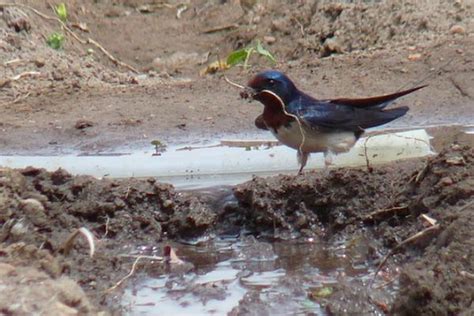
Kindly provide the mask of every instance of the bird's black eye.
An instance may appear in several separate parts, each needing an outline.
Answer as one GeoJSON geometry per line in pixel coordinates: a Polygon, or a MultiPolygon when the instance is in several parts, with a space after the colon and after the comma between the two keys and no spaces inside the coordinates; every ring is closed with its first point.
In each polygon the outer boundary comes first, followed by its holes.
{"type": "Polygon", "coordinates": [[[268,83],[270,86],[274,86],[275,84],[275,80],[274,79],[270,79],[269,78],[268,83]]]}

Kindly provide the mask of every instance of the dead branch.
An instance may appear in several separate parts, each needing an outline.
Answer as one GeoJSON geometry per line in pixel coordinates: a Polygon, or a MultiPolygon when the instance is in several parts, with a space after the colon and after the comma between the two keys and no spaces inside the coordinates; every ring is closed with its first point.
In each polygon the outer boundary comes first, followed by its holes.
{"type": "MultiPolygon", "coordinates": [[[[109,293],[117,288],[135,273],[138,263],[141,259],[145,259],[163,262],[166,259],[163,257],[154,256],[142,255],[135,256],[133,255],[121,255],[121,257],[134,257],[136,258],[132,265],[130,272],[111,287],[109,289],[105,290],[105,293],[109,293]]],[[[171,263],[176,263],[181,264],[182,261],[177,257],[172,249],[171,250],[172,255],[171,258],[171,263]],[[179,261],[172,261],[174,260],[178,259],[177,260],[179,261]]]]}
{"type": "Polygon", "coordinates": [[[232,24],[224,25],[219,26],[207,29],[201,32],[204,34],[209,34],[231,29],[238,28],[239,26],[239,24],[233,23],[232,24]]]}
{"type": "Polygon", "coordinates": [[[422,220],[426,223],[425,226],[429,226],[427,227],[433,226],[437,224],[437,220],[425,214],[421,214],[421,216],[420,216],[422,220]]]}
{"type": "Polygon", "coordinates": [[[86,42],[95,46],[100,50],[116,65],[118,65],[128,69],[135,73],[139,73],[139,71],[133,67],[117,59],[112,55],[102,46],[97,42],[94,40],[90,38],[88,38],[86,42]]]}
{"type": "Polygon", "coordinates": [[[370,223],[384,220],[397,214],[405,214],[408,210],[408,206],[400,206],[396,207],[393,207],[374,211],[365,216],[364,215],[363,222],[365,223],[369,222],[370,223]]]}
{"type": "Polygon", "coordinates": [[[468,208],[474,204],[474,200],[473,200],[469,202],[463,206],[459,208],[457,212],[459,212],[463,211],[468,208]]]}
{"type": "Polygon", "coordinates": [[[141,257],[143,259],[148,259],[150,260],[163,262],[165,260],[164,257],[158,256],[140,255],[134,255],[122,254],[124,255],[119,255],[120,257],[131,258],[135,258],[141,257]]]}
{"type": "Polygon", "coordinates": [[[19,74],[15,76],[10,78],[10,81],[16,81],[22,78],[27,77],[35,77],[41,75],[41,73],[40,72],[32,71],[28,71],[19,74]]]}
{"type": "Polygon", "coordinates": [[[377,275],[385,264],[389,257],[390,257],[403,247],[410,243],[416,241],[432,232],[436,231],[440,229],[440,225],[438,224],[433,226],[432,226],[420,231],[404,240],[390,251],[389,252],[382,260],[375,272],[371,284],[374,282],[377,275]]]}
{"type": "Polygon", "coordinates": [[[12,82],[20,80],[21,78],[28,77],[35,77],[41,75],[41,73],[40,72],[32,71],[27,71],[29,72],[24,72],[12,77],[1,80],[0,81],[0,88],[2,88],[8,85],[12,82]]]}
{"type": "Polygon", "coordinates": [[[15,59],[4,62],[4,64],[2,65],[7,66],[14,67],[20,65],[26,64],[28,61],[23,59],[17,58],[15,58],[15,59]]]}
{"type": "Polygon", "coordinates": [[[414,182],[415,184],[419,184],[424,178],[428,172],[430,168],[431,164],[431,161],[428,159],[423,168],[423,169],[420,170],[416,176],[414,176],[410,179],[408,183],[410,183],[414,182]]]}
{"type": "MultiPolygon", "coordinates": [[[[6,102],[2,104],[0,104],[0,107],[5,107],[10,105],[15,104],[19,102],[24,100],[30,96],[31,92],[26,92],[28,93],[21,95],[23,94],[18,95],[14,100],[6,102]]],[[[0,85],[1,87],[1,83],[0,85]]]]}

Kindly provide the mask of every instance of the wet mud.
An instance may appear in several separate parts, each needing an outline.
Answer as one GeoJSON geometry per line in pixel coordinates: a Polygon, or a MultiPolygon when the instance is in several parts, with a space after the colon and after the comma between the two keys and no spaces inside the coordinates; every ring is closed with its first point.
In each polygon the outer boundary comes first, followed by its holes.
{"type": "MultiPolygon", "coordinates": [[[[158,254],[162,255],[162,245],[171,240],[191,240],[199,237],[251,235],[258,239],[271,241],[313,238],[322,242],[340,239],[351,240],[357,235],[371,241],[364,251],[375,267],[389,251],[394,251],[380,271],[397,279],[400,270],[400,288],[393,306],[386,307],[396,313],[460,313],[472,310],[473,232],[470,216],[474,207],[474,153],[472,149],[455,145],[435,157],[375,167],[372,172],[362,169],[339,169],[322,172],[308,172],[301,176],[281,176],[257,178],[233,188],[233,193],[223,189],[214,193],[176,192],[171,185],[161,184],[152,179],[99,180],[86,176],[73,177],[64,171],[49,172],[33,168],[20,170],[2,169],[0,209],[1,233],[1,271],[10,285],[20,281],[14,276],[25,273],[31,284],[53,279],[59,293],[73,290],[75,300],[59,294],[60,301],[47,307],[32,306],[28,313],[42,308],[68,308],[85,313],[96,309],[113,310],[122,288],[106,291],[130,271],[130,255],[138,245],[155,246],[158,254]],[[97,251],[91,259],[86,244],[79,239],[69,253],[64,253],[63,244],[72,230],[87,227],[96,237],[97,251]],[[440,225],[413,241],[398,247],[403,241],[434,225],[440,225]],[[76,281],[82,288],[71,286],[69,279],[76,281]],[[423,215],[437,222],[428,222],[423,215]],[[24,269],[33,269],[33,275],[24,269]]],[[[326,311],[340,314],[355,301],[371,302],[342,287],[334,296],[341,298],[327,301],[324,305],[326,311]]],[[[5,301],[1,308],[5,313],[16,313],[5,301]]],[[[155,275],[166,272],[164,268],[154,268],[155,275]]],[[[139,265],[139,274],[148,270],[139,265]]],[[[41,301],[39,293],[31,295],[41,301]]]]}
{"type": "MultiPolygon", "coordinates": [[[[248,225],[251,230],[276,237],[299,236],[319,236],[326,239],[357,236],[363,231],[366,238],[374,242],[369,250],[374,256],[374,264],[381,260],[380,255],[385,254],[403,241],[426,229],[428,224],[422,218],[423,213],[436,220],[439,228],[399,249],[388,260],[401,267],[400,288],[391,311],[397,314],[454,314],[472,311],[472,274],[466,272],[473,270],[472,225],[468,219],[473,209],[474,184],[473,151],[468,147],[462,149],[456,145],[454,150],[445,151],[436,157],[425,161],[404,162],[378,168],[370,173],[365,170],[335,170],[323,177],[311,173],[301,177],[279,177],[267,179],[258,178],[236,188],[234,192],[239,202],[239,214],[245,214],[247,220],[238,224],[248,225]]],[[[328,307],[338,315],[351,305],[332,307],[328,307]]]]}

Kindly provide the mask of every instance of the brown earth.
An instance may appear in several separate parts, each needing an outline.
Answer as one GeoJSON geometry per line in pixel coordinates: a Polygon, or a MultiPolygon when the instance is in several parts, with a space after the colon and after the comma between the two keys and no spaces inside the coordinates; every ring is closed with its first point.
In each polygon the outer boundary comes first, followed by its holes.
{"type": "MultiPolygon", "coordinates": [[[[250,69],[232,68],[225,75],[242,84],[255,72],[270,67],[286,71],[304,90],[322,98],[338,96],[358,96],[385,93],[425,82],[430,86],[401,101],[412,108],[407,116],[394,124],[405,126],[451,123],[472,124],[474,113],[474,76],[473,1],[389,1],[354,4],[318,1],[260,1],[254,5],[249,1],[210,1],[185,2],[187,9],[176,18],[180,2],[102,1],[68,1],[69,25],[85,22],[90,33],[71,28],[81,38],[92,37],[118,59],[139,70],[139,74],[114,64],[95,46],[81,44],[67,33],[64,50],[53,50],[44,43],[52,32],[61,30],[57,21],[47,20],[26,7],[0,5],[0,136],[1,154],[108,151],[121,147],[145,147],[153,138],[169,143],[201,142],[225,135],[254,134],[253,120],[262,108],[242,103],[235,88],[227,85],[220,74],[200,76],[198,72],[213,60],[258,39],[278,58],[276,66],[252,56],[250,69]],[[17,78],[13,76],[32,71],[40,73],[17,78]]],[[[472,314],[474,261],[472,232],[473,150],[457,146],[430,160],[404,162],[376,168],[373,173],[352,169],[332,171],[325,177],[309,172],[299,177],[257,178],[234,189],[236,201],[220,208],[201,197],[175,192],[171,186],[150,180],[97,180],[90,177],[73,177],[61,170],[51,173],[32,168],[24,170],[0,169],[0,286],[12,292],[0,298],[0,313],[20,315],[38,312],[72,314],[114,310],[121,291],[104,292],[130,271],[131,259],[121,256],[135,246],[247,227],[253,234],[283,238],[295,234],[331,239],[363,232],[375,240],[374,259],[375,263],[403,240],[427,227],[420,214],[430,215],[440,226],[422,242],[409,244],[390,257],[384,269],[402,265],[401,289],[391,311],[400,314],[472,314]],[[80,240],[68,256],[61,247],[69,234],[79,227],[86,227],[96,236],[98,250],[92,259],[80,240]],[[397,210],[369,217],[370,212],[389,209],[397,210]]],[[[46,1],[16,1],[15,4],[28,4],[49,15],[55,15],[46,1]]],[[[337,314],[349,307],[339,300],[328,305],[327,310],[337,314]]]]}
{"type": "MultiPolygon", "coordinates": [[[[52,173],[32,168],[21,170],[2,169],[0,173],[2,192],[0,197],[1,247],[0,254],[2,282],[9,288],[18,288],[21,295],[39,302],[34,306],[20,306],[28,312],[58,308],[70,308],[84,313],[106,308],[113,311],[119,292],[107,290],[129,272],[131,258],[122,256],[138,245],[153,245],[160,241],[179,239],[244,228],[256,236],[284,239],[299,235],[328,239],[356,236],[362,232],[369,240],[373,240],[372,256],[375,263],[401,242],[426,228],[427,222],[420,215],[425,214],[436,220],[439,228],[396,252],[386,265],[388,272],[401,265],[401,290],[393,309],[396,313],[405,314],[412,312],[441,314],[473,311],[471,306],[473,289],[472,274],[474,267],[473,232],[469,218],[474,208],[474,153],[471,148],[457,147],[425,161],[400,162],[392,166],[378,167],[371,174],[365,170],[351,169],[331,170],[327,176],[310,171],[301,176],[281,176],[264,179],[258,178],[236,187],[233,192],[237,200],[216,208],[213,203],[189,194],[176,193],[170,185],[157,183],[152,179],[97,180],[91,177],[73,177],[61,170],[52,173]],[[87,227],[97,238],[97,251],[93,258],[89,257],[87,247],[79,241],[70,254],[64,253],[64,241],[78,227],[87,227]],[[41,299],[41,291],[24,293],[20,284],[26,278],[31,285],[53,279],[58,282],[48,286],[57,287],[58,303],[41,299]],[[83,289],[73,286],[66,276],[75,280],[83,289]]],[[[351,300],[336,300],[325,307],[337,314],[350,307],[351,300]]],[[[0,301],[0,311],[9,314],[18,312],[10,300],[0,301]]]]}
{"type": "MultiPolygon", "coordinates": [[[[132,1],[68,1],[70,24],[86,23],[89,34],[72,28],[82,38],[92,37],[118,58],[145,73],[134,73],[123,67],[116,67],[94,46],[81,44],[67,35],[64,50],[54,50],[45,45],[45,40],[51,32],[60,30],[57,22],[45,20],[26,8],[5,7],[0,21],[1,37],[0,59],[8,64],[0,65],[6,79],[27,71],[37,71],[41,75],[22,78],[4,85],[0,92],[0,141],[3,153],[44,153],[73,151],[109,151],[119,147],[144,147],[154,138],[169,143],[201,142],[225,135],[255,134],[253,120],[261,111],[261,106],[248,106],[238,98],[238,91],[226,83],[220,74],[199,77],[199,72],[218,55],[225,56],[231,51],[260,38],[278,60],[276,66],[254,56],[250,61],[253,66],[248,71],[237,67],[228,71],[227,76],[240,83],[245,83],[255,71],[271,67],[286,71],[302,89],[322,98],[341,96],[365,96],[390,92],[425,82],[431,86],[401,100],[412,108],[405,118],[396,122],[398,126],[428,125],[446,123],[473,123],[473,97],[474,41],[472,35],[472,1],[454,2],[435,1],[431,3],[387,1],[377,4],[356,4],[308,2],[262,1],[245,13],[235,0],[222,3],[202,0],[188,4],[180,19],[176,19],[176,1],[164,6],[132,1]],[[30,27],[29,31],[15,32],[11,16],[20,16],[30,27]],[[239,26],[219,32],[204,33],[210,29],[235,24],[239,26]]],[[[35,1],[23,1],[50,15],[53,13],[49,5],[35,1]]]]}

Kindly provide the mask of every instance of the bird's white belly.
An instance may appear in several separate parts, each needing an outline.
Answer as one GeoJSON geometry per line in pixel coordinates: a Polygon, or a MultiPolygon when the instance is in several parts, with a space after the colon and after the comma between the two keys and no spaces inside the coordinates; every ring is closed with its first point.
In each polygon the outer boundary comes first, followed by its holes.
{"type": "Polygon", "coordinates": [[[340,153],[349,151],[356,142],[357,140],[353,132],[349,131],[344,131],[322,132],[304,127],[303,131],[304,135],[304,140],[298,123],[294,122],[287,127],[284,126],[278,129],[278,133],[272,130],[273,135],[282,143],[294,149],[299,149],[303,142],[302,151],[310,153],[330,151],[334,153],[340,153]]]}

